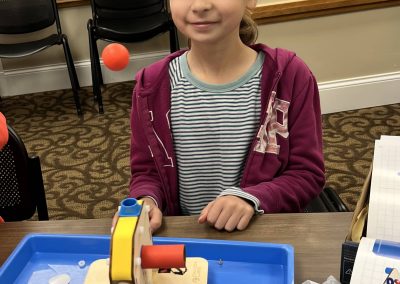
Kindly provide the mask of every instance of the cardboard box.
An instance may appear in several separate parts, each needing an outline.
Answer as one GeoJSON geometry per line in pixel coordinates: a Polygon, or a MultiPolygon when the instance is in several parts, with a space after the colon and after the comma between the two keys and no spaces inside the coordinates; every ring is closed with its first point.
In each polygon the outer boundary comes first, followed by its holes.
{"type": "Polygon", "coordinates": [[[349,284],[350,282],[352,272],[359,243],[362,237],[366,236],[366,232],[368,215],[368,210],[370,190],[372,170],[372,165],[368,174],[362,188],[360,197],[356,205],[353,216],[351,224],[347,235],[345,241],[342,246],[341,264],[340,275],[340,280],[342,284],[349,284]]]}

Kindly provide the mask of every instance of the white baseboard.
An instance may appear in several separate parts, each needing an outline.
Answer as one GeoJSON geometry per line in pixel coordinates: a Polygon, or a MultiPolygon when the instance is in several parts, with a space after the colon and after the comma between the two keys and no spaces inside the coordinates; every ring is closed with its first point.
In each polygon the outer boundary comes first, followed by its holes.
{"type": "MultiPolygon", "coordinates": [[[[9,70],[4,71],[0,70],[0,95],[4,97],[25,94],[71,88],[68,72],[66,64],[57,64],[55,65],[48,65],[39,67],[19,69],[9,70]]],[[[159,52],[152,52],[141,54],[136,54],[130,57],[130,64],[123,70],[115,72],[107,69],[101,61],[103,78],[105,83],[123,82],[133,80],[136,72],[142,68],[168,55],[170,51],[163,51],[159,52]]],[[[75,67],[79,81],[81,87],[92,86],[90,60],[75,61],[75,67]]]]}
{"type": "MultiPolygon", "coordinates": [[[[332,113],[342,111],[376,106],[396,103],[400,103],[400,71],[397,72],[373,75],[319,83],[322,113],[332,113]]],[[[70,88],[70,83],[66,66],[61,64],[49,65],[40,67],[0,71],[0,95],[4,97],[32,93],[70,88]]],[[[139,69],[152,63],[166,56],[170,52],[165,51],[132,55],[129,66],[124,70],[117,72],[113,72],[106,68],[102,68],[105,83],[110,83],[128,81],[134,79],[134,75],[139,69]]],[[[79,80],[81,86],[91,86],[91,82],[90,60],[83,61],[75,62],[76,69],[79,80]]]]}
{"type": "Polygon", "coordinates": [[[322,113],[332,113],[342,111],[371,107],[396,103],[400,103],[400,72],[393,72],[391,73],[379,74],[354,78],[319,83],[322,113]]]}

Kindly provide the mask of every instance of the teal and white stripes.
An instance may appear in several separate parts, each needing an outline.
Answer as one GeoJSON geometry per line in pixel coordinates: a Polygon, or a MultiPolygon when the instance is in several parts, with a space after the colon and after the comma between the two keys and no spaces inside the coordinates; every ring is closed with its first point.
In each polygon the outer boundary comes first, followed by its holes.
{"type": "Polygon", "coordinates": [[[218,196],[227,194],[240,196],[253,202],[258,207],[258,199],[244,192],[238,187],[250,145],[259,125],[260,107],[260,86],[261,68],[264,58],[261,52],[256,61],[249,71],[238,80],[229,84],[219,85],[206,84],[193,77],[189,70],[186,59],[186,54],[173,60],[170,64],[171,92],[171,124],[178,169],[180,204],[184,214],[198,214],[207,204],[218,196]]]}

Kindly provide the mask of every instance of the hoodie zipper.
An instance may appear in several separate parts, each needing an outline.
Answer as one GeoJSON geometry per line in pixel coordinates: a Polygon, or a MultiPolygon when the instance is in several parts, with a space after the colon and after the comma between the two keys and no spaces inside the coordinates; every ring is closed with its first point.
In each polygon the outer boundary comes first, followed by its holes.
{"type": "Polygon", "coordinates": [[[146,134],[148,141],[149,145],[148,145],[151,155],[156,166],[157,172],[161,182],[166,199],[166,213],[173,213],[173,203],[171,199],[169,184],[165,180],[164,176],[162,173],[163,168],[159,161],[157,160],[157,156],[162,152],[159,147],[160,147],[159,143],[154,135],[156,135],[151,118],[152,114],[148,107],[147,97],[140,97],[141,102],[140,107],[144,119],[143,120],[150,126],[144,125],[144,129],[146,129],[146,134]]]}
{"type": "MultiPolygon", "coordinates": [[[[253,150],[257,142],[257,134],[259,130],[266,118],[268,109],[267,110],[267,111],[262,110],[263,112],[261,117],[260,124],[255,135],[250,147],[249,152],[249,154],[245,164],[242,180],[241,179],[240,185],[241,187],[245,187],[245,186],[249,172],[249,166],[254,157],[255,153],[254,154],[255,151],[253,150]]],[[[281,76],[281,72],[279,70],[275,75],[275,79],[268,97],[266,101],[266,105],[265,108],[268,108],[268,103],[271,96],[272,96],[273,92],[277,92],[276,88],[281,76]]]]}

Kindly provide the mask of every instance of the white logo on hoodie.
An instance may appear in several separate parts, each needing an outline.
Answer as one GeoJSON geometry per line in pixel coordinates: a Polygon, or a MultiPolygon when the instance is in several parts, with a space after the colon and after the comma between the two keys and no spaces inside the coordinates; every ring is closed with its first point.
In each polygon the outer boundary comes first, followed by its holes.
{"type": "Polygon", "coordinates": [[[266,153],[279,154],[280,147],[277,142],[277,134],[281,135],[282,137],[287,138],[289,134],[288,129],[288,111],[290,102],[276,98],[276,93],[274,90],[271,95],[269,100],[268,105],[266,112],[266,117],[264,123],[261,125],[257,134],[257,143],[253,150],[264,154],[266,153]]]}

